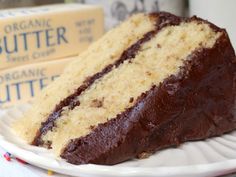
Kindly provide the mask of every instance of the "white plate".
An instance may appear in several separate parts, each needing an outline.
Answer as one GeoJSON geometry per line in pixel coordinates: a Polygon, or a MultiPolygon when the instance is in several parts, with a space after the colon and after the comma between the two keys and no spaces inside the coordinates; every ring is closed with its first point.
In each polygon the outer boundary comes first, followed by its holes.
{"type": "Polygon", "coordinates": [[[0,111],[0,146],[12,154],[33,165],[43,168],[52,170],[56,172],[68,175],[83,177],[146,177],[185,177],[193,177],[215,176],[230,173],[236,171],[236,131],[217,138],[212,138],[205,141],[191,142],[184,144],[178,148],[173,148],[159,151],[147,159],[139,160],[134,160],[112,166],[92,165],[80,165],[76,166],[67,163],[61,159],[56,159],[50,151],[45,149],[31,146],[26,144],[16,137],[9,126],[12,121],[20,117],[22,113],[29,107],[25,105],[20,107],[16,107],[5,111],[0,111]]]}

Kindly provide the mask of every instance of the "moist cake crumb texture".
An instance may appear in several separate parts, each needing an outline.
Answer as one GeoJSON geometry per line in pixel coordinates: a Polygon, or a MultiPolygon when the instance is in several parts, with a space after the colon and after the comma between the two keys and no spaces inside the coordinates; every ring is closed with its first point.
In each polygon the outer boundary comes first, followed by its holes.
{"type": "Polygon", "coordinates": [[[54,84],[49,85],[35,101],[34,108],[30,110],[20,122],[14,124],[15,128],[21,137],[27,141],[28,143],[32,142],[37,132],[41,125],[41,122],[46,121],[47,118],[51,113],[59,102],[64,99],[69,95],[73,94],[76,89],[83,83],[85,79],[95,74],[101,70],[108,65],[113,63],[122,53],[126,48],[130,46],[134,43],[142,36],[148,32],[154,30],[155,26],[154,25],[155,21],[151,21],[149,17],[141,15],[137,15],[132,17],[129,21],[124,22],[120,27],[112,30],[99,40],[90,46],[88,50],[84,52],[73,62],[65,69],[64,73],[61,77],[56,80],[54,84]],[[32,114],[34,118],[31,119],[32,114]]]}

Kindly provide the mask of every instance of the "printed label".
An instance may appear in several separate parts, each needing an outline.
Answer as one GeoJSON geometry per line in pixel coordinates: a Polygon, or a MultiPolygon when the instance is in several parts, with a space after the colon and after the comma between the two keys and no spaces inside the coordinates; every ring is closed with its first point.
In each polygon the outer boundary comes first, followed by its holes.
{"type": "Polygon", "coordinates": [[[4,11],[0,13],[0,69],[2,69],[30,63],[72,56],[76,55],[88,47],[88,45],[100,37],[103,33],[103,13],[101,8],[97,7],[74,4],[74,8],[70,4],[68,6],[72,8],[65,8],[67,5],[63,5],[61,6],[55,5],[56,10],[52,10],[53,6],[49,6],[38,8],[4,11]]]}
{"type": "Polygon", "coordinates": [[[67,59],[63,59],[52,61],[26,65],[0,71],[0,107],[6,107],[27,101],[38,95],[43,88],[44,88],[58,77],[64,69],[67,64],[75,58],[69,58],[67,59]]]}

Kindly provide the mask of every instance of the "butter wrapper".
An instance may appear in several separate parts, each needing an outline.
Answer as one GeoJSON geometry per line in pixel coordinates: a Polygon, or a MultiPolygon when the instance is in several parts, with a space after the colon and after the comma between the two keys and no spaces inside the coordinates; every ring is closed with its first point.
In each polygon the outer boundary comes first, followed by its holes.
{"type": "Polygon", "coordinates": [[[49,60],[72,56],[77,55],[88,47],[88,45],[104,34],[104,17],[102,8],[98,6],[75,4],[59,4],[57,5],[52,5],[29,8],[20,8],[0,11],[0,70],[3,69],[45,60],[49,60]]]}
{"type": "Polygon", "coordinates": [[[25,65],[7,69],[0,71],[0,107],[3,108],[27,102],[39,94],[41,90],[56,79],[63,71],[66,65],[76,57],[71,57],[64,59],[56,60],[25,65]]]}

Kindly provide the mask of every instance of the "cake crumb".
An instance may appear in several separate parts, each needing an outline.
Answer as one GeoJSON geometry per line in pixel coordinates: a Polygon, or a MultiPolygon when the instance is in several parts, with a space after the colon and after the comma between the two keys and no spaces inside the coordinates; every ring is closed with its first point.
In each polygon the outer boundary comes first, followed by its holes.
{"type": "Polygon", "coordinates": [[[144,152],[140,153],[137,157],[139,159],[145,159],[149,157],[149,155],[150,157],[152,153],[144,152]]]}
{"type": "Polygon", "coordinates": [[[199,46],[203,47],[201,46],[204,46],[202,41],[201,43],[200,41],[199,46]]]}
{"type": "Polygon", "coordinates": [[[104,98],[104,96],[101,100],[97,99],[92,100],[91,105],[89,106],[94,107],[98,108],[103,107],[104,98]]]}
{"type": "Polygon", "coordinates": [[[159,44],[157,44],[157,48],[161,48],[161,45],[159,44]]]}
{"type": "Polygon", "coordinates": [[[92,124],[89,128],[91,129],[89,130],[94,130],[95,128],[94,124],[93,126],[92,124]]]}
{"type": "Polygon", "coordinates": [[[129,101],[129,103],[131,103],[135,100],[134,99],[132,96],[129,101]]]}
{"type": "Polygon", "coordinates": [[[52,141],[46,140],[48,141],[44,141],[44,147],[46,147],[48,149],[52,149],[52,145],[51,147],[52,143],[52,141]]]}
{"type": "Polygon", "coordinates": [[[152,74],[152,73],[148,71],[145,73],[149,76],[153,75],[152,74]]]}

